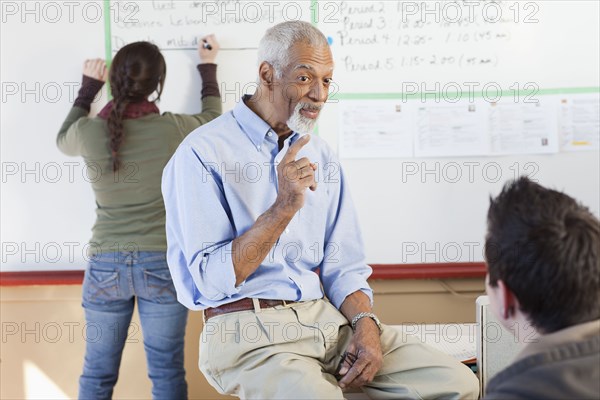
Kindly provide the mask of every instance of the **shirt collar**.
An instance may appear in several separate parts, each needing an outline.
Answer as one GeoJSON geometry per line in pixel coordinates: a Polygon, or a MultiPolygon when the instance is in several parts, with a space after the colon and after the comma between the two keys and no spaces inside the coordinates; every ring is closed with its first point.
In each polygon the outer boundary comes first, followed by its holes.
{"type": "MultiPolygon", "coordinates": [[[[256,148],[260,148],[266,136],[269,132],[272,132],[274,142],[277,143],[277,133],[269,126],[270,125],[248,107],[245,102],[251,98],[251,95],[244,95],[234,108],[233,113],[234,117],[242,129],[250,139],[256,148]]],[[[286,140],[291,145],[297,140],[304,135],[294,131],[286,140]]]]}
{"type": "Polygon", "coordinates": [[[249,100],[251,96],[246,94],[237,104],[233,110],[234,117],[242,129],[251,140],[255,147],[260,147],[263,142],[265,137],[270,130],[271,132],[271,127],[253,111],[247,106],[244,100],[249,100]]]}
{"type": "Polygon", "coordinates": [[[542,352],[551,347],[555,347],[567,343],[577,341],[582,341],[599,334],[600,330],[600,319],[569,327],[549,334],[541,335],[536,338],[522,350],[517,356],[515,360],[520,360],[534,354],[542,352]]]}

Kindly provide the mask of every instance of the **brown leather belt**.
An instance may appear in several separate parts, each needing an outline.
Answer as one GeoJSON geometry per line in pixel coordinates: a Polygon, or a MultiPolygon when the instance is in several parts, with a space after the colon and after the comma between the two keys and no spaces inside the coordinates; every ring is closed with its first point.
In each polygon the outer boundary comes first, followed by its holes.
{"type": "MultiPolygon", "coordinates": [[[[245,298],[240,300],[230,303],[225,304],[218,307],[205,309],[204,314],[205,320],[209,319],[216,316],[233,312],[246,311],[250,310],[254,310],[254,304],[252,298],[245,298]]],[[[264,299],[258,299],[259,301],[260,308],[272,308],[278,306],[296,303],[295,301],[274,300],[264,299]]]]}

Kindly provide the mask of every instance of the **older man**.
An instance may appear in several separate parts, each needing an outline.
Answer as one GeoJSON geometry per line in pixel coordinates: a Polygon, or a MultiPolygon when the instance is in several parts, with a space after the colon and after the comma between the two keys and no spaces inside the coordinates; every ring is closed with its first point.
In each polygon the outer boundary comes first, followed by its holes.
{"type": "Polygon", "coordinates": [[[327,98],[333,72],[333,59],[325,36],[308,23],[296,21],[279,24],[267,31],[259,46],[259,87],[254,95],[244,97],[232,111],[188,135],[164,171],[163,192],[167,213],[168,260],[180,301],[191,309],[204,309],[205,325],[201,338],[200,367],[208,380],[220,393],[255,399],[343,399],[342,387],[361,387],[371,398],[392,398],[477,397],[478,384],[472,372],[457,362],[382,324],[371,311],[372,292],[366,280],[372,271],[365,262],[361,235],[346,182],[334,153],[321,139],[309,135],[327,98]]]}

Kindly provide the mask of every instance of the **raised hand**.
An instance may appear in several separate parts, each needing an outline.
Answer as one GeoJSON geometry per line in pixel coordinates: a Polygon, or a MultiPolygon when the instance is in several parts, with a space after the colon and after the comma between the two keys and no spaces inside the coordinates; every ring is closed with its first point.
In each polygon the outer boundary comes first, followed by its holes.
{"type": "Polygon", "coordinates": [[[276,203],[290,213],[296,213],[304,204],[304,198],[307,187],[314,192],[318,186],[315,177],[316,165],[306,157],[296,160],[297,153],[310,141],[310,135],[305,135],[291,145],[277,167],[278,175],[279,192],[277,198],[276,203]]]}
{"type": "Polygon", "coordinates": [[[198,45],[198,52],[201,64],[208,63],[214,63],[220,48],[220,46],[215,36],[211,34],[201,38],[198,45]]]}
{"type": "Polygon", "coordinates": [[[103,82],[106,82],[108,75],[108,71],[106,67],[105,59],[96,58],[98,59],[91,59],[85,60],[83,68],[83,75],[90,77],[103,82]]]}

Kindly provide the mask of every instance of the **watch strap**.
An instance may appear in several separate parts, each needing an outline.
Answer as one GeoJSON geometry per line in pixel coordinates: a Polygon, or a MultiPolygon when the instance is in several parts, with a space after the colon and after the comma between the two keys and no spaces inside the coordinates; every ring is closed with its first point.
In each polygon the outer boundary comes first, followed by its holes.
{"type": "Polygon", "coordinates": [[[351,326],[353,331],[355,331],[358,321],[366,317],[370,318],[374,321],[378,328],[381,334],[382,328],[381,324],[379,320],[375,314],[370,312],[360,312],[354,316],[351,322],[351,326]]]}

